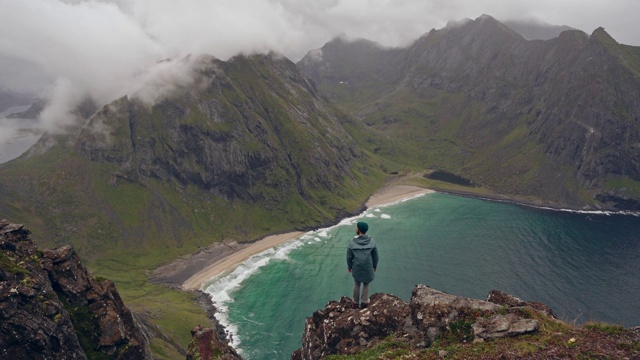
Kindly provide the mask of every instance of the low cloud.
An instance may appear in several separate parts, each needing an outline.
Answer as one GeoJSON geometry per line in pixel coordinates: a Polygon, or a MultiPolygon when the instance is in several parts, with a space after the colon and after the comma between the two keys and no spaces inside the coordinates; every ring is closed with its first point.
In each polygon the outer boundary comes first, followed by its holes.
{"type": "Polygon", "coordinates": [[[178,61],[189,54],[210,54],[223,60],[239,53],[265,52],[274,50],[297,62],[309,49],[318,48],[338,34],[345,34],[349,38],[366,38],[388,46],[403,46],[433,28],[442,28],[450,21],[488,14],[502,20],[531,19],[557,25],[567,25],[589,32],[602,25],[619,42],[636,45],[640,42],[640,32],[636,18],[640,11],[640,2],[633,0],[617,0],[612,2],[567,0],[511,1],[437,0],[269,0],[93,0],[0,0],[0,86],[15,90],[37,92],[48,99],[48,106],[42,114],[42,124],[53,131],[74,121],[71,110],[87,97],[100,106],[122,96],[136,93],[150,101],[166,92],[174,84],[185,84],[191,81],[188,63],[178,61]],[[167,63],[162,59],[177,59],[167,63]]]}

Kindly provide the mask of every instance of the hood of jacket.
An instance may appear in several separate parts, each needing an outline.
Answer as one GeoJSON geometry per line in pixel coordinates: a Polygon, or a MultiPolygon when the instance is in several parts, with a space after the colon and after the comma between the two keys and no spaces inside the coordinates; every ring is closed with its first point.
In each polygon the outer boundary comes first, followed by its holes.
{"type": "Polygon", "coordinates": [[[371,248],[375,247],[375,243],[374,239],[366,235],[362,235],[358,236],[354,236],[351,240],[348,246],[352,249],[364,249],[371,248]]]}

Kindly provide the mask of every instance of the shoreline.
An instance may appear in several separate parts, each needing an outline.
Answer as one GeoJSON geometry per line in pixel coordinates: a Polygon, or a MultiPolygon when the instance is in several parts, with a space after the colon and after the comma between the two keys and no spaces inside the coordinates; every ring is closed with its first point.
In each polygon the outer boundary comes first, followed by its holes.
{"type": "MultiPolygon", "coordinates": [[[[252,256],[266,250],[303,235],[304,231],[294,231],[269,236],[249,244],[232,243],[215,245],[211,248],[202,250],[186,259],[180,259],[155,270],[151,281],[174,285],[184,290],[199,290],[204,282],[220,274],[233,269],[252,256]]],[[[366,209],[409,199],[421,195],[436,192],[430,189],[409,185],[390,185],[382,188],[369,197],[365,204],[366,209]]]]}

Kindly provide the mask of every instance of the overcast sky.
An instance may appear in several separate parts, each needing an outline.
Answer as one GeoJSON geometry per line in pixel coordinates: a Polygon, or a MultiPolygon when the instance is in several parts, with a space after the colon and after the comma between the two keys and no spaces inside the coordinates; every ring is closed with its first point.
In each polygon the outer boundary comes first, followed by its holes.
{"type": "Polygon", "coordinates": [[[177,76],[166,64],[160,69],[156,69],[159,60],[204,52],[225,60],[240,52],[277,50],[296,62],[310,49],[318,48],[337,35],[374,40],[384,45],[403,46],[433,28],[443,28],[449,20],[474,19],[485,13],[500,20],[531,19],[557,25],[567,25],[589,33],[601,26],[620,43],[640,46],[640,27],[638,23],[640,0],[314,0],[63,0],[0,0],[0,86],[20,90],[34,90],[61,103],[46,116],[59,116],[85,95],[89,95],[101,104],[132,91],[142,80],[169,81],[177,76]]]}

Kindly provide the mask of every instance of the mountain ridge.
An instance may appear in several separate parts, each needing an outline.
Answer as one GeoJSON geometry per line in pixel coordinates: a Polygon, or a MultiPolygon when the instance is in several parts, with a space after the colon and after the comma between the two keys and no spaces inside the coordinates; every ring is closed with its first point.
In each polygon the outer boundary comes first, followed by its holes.
{"type": "MultiPolygon", "coordinates": [[[[332,54],[330,43],[297,63],[318,85],[320,91],[341,104],[374,129],[403,140],[408,146],[382,150],[399,153],[397,160],[407,159],[424,167],[456,173],[496,192],[521,201],[560,207],[629,210],[640,210],[640,168],[637,162],[640,108],[638,101],[640,85],[638,48],[618,44],[600,27],[589,36],[578,30],[569,30],[550,40],[528,41],[492,17],[486,16],[427,33],[405,49],[379,50],[379,60],[393,53],[393,59],[385,65],[398,70],[396,74],[379,78],[373,75],[346,87],[335,83],[334,79],[347,77],[350,63],[336,65],[334,59],[358,58],[358,49],[342,45],[341,50],[350,54],[332,54]]],[[[375,68],[362,68],[359,72],[365,74],[375,68]]]]}

